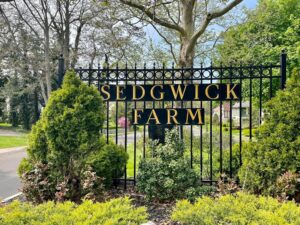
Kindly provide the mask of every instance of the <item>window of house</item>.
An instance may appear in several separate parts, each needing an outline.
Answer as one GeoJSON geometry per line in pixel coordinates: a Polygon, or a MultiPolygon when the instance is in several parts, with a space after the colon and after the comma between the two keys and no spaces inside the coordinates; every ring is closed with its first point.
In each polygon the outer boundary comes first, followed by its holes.
{"type": "Polygon", "coordinates": [[[226,109],[226,111],[224,111],[224,118],[228,118],[229,117],[229,113],[226,109]]]}
{"type": "Polygon", "coordinates": [[[242,117],[248,116],[247,115],[247,108],[242,108],[242,117]]]}

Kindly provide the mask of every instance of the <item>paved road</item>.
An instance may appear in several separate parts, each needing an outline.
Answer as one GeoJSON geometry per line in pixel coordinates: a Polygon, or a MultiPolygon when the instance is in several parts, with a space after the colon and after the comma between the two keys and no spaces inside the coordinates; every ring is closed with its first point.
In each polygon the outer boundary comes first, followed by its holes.
{"type": "Polygon", "coordinates": [[[0,199],[3,199],[15,194],[19,192],[19,189],[21,186],[19,178],[17,174],[17,168],[22,158],[26,156],[25,148],[23,147],[17,147],[19,148],[5,149],[6,150],[1,149],[0,152],[0,199]]]}
{"type": "MultiPolygon", "coordinates": [[[[25,147],[18,147],[16,148],[4,149],[0,149],[0,199],[3,199],[13,195],[19,192],[21,187],[20,179],[19,178],[17,174],[17,169],[20,162],[22,158],[24,158],[26,155],[25,147]]],[[[127,135],[127,143],[129,144],[133,142],[134,140],[134,136],[132,133],[127,135]]],[[[124,144],[125,136],[120,134],[119,139],[119,144],[124,144]]],[[[142,135],[137,133],[137,139],[141,137],[141,136],[142,135]]]]}

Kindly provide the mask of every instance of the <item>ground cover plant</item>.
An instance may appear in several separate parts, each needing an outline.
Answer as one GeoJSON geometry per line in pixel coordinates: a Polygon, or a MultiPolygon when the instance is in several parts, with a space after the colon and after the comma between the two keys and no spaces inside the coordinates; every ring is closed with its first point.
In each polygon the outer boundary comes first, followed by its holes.
{"type": "Polygon", "coordinates": [[[21,203],[16,201],[6,206],[0,208],[0,224],[5,225],[30,224],[49,225],[57,224],[64,225],[74,224],[113,225],[143,224],[142,223],[147,221],[147,216],[146,209],[143,207],[134,208],[129,198],[117,198],[104,203],[94,203],[91,201],[84,201],[79,205],[68,201],[63,203],[59,203],[49,202],[37,205],[36,206],[29,203],[21,203]]]}
{"type": "Polygon", "coordinates": [[[195,203],[193,204],[186,200],[178,201],[171,217],[173,221],[180,222],[180,224],[199,225],[213,225],[224,224],[241,225],[245,224],[270,225],[293,225],[300,224],[300,207],[292,201],[281,203],[277,200],[270,197],[257,196],[239,192],[236,196],[232,195],[225,195],[218,198],[202,197],[197,199],[195,203]]]}
{"type": "Polygon", "coordinates": [[[128,157],[123,148],[111,143],[107,144],[100,136],[100,130],[104,121],[103,108],[101,97],[97,89],[84,84],[76,77],[74,72],[68,72],[65,76],[64,82],[62,88],[52,93],[48,103],[43,112],[41,118],[33,128],[29,140],[28,157],[22,161],[19,167],[19,173],[22,179],[23,185],[23,191],[27,199],[38,203],[49,200],[56,200],[61,201],[66,200],[79,201],[83,198],[91,198],[95,200],[102,195],[104,186],[110,186],[113,178],[117,178],[122,176],[122,169],[125,165],[128,157]]]}

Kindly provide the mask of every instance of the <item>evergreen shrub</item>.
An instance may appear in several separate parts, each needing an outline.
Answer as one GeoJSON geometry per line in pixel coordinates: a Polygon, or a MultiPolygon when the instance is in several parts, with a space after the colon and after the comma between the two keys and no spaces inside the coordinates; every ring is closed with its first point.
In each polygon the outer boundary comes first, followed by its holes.
{"type": "Polygon", "coordinates": [[[102,188],[96,189],[103,186],[98,183],[110,182],[113,176],[122,176],[121,168],[124,168],[128,157],[121,147],[112,144],[106,145],[100,135],[100,130],[104,121],[104,108],[100,94],[95,87],[91,87],[83,83],[75,76],[75,72],[69,71],[65,76],[62,88],[52,93],[40,119],[33,128],[30,136],[28,152],[28,157],[21,162],[18,172],[21,177],[24,186],[23,191],[28,200],[36,202],[41,202],[54,199],[59,201],[68,200],[79,201],[82,197],[95,196],[89,192],[92,190],[97,191],[96,195],[102,193],[102,188]],[[97,158],[100,155],[104,155],[102,158],[103,163],[99,165],[97,158]],[[88,172],[94,188],[91,186],[90,181],[86,182],[88,172]],[[86,190],[84,184],[89,183],[89,190],[86,190]],[[106,168],[99,168],[102,166],[106,168]]]}
{"type": "Polygon", "coordinates": [[[299,73],[295,72],[288,82],[285,90],[277,92],[277,95],[267,104],[266,109],[268,113],[264,124],[256,130],[256,139],[243,148],[243,164],[239,172],[239,176],[242,186],[253,193],[259,193],[275,195],[276,193],[276,181],[280,176],[289,171],[293,173],[299,174],[300,170],[300,86],[300,78],[299,73]]]}

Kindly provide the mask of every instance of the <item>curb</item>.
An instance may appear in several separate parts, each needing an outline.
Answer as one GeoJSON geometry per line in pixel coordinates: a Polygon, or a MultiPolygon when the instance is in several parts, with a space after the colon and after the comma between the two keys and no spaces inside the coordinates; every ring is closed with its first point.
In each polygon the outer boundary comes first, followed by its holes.
{"type": "Polygon", "coordinates": [[[7,148],[0,149],[0,155],[5,153],[14,152],[26,150],[27,146],[21,146],[17,147],[7,148]]]}
{"type": "Polygon", "coordinates": [[[23,192],[18,192],[17,194],[10,196],[6,198],[1,201],[2,204],[6,204],[11,202],[16,199],[23,194],[21,193],[23,192]]]}

